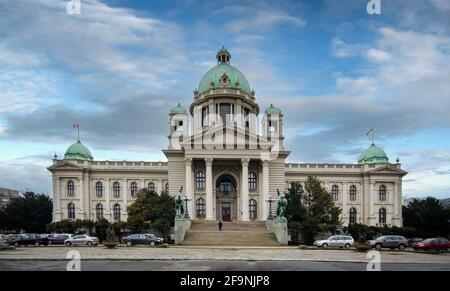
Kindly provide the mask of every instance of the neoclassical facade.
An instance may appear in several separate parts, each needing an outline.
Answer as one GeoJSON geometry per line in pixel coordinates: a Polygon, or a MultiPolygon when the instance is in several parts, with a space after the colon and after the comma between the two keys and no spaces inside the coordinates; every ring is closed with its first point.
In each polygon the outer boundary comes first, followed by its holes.
{"type": "Polygon", "coordinates": [[[355,164],[329,164],[285,163],[290,153],[284,146],[283,123],[283,112],[272,105],[261,113],[254,93],[244,75],[230,64],[231,54],[223,48],[217,54],[217,65],[204,75],[194,93],[194,99],[188,110],[179,104],[171,109],[169,115],[169,144],[163,151],[167,158],[167,162],[105,161],[95,161],[90,151],[79,140],[68,148],[63,159],[53,159],[53,165],[48,168],[53,173],[54,221],[66,219],[87,219],[96,220],[100,218],[116,221],[127,219],[126,207],[132,203],[140,189],[147,188],[158,193],[165,191],[174,196],[180,192],[188,198],[188,211],[192,219],[235,221],[266,220],[269,214],[269,199],[277,197],[277,190],[286,191],[291,181],[305,182],[308,176],[316,176],[322,181],[342,209],[344,226],[350,223],[402,225],[402,177],[406,175],[398,161],[392,165],[382,149],[373,144],[363,153],[355,164]]]}

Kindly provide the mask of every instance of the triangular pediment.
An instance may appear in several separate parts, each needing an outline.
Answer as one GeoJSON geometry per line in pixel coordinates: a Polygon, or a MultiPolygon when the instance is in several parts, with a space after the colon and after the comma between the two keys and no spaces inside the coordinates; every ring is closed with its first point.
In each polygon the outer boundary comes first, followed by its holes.
{"type": "Polygon", "coordinates": [[[368,171],[368,173],[375,174],[390,174],[405,175],[408,173],[392,165],[384,165],[375,169],[368,171]]]}
{"type": "Polygon", "coordinates": [[[269,148],[274,145],[274,142],[268,141],[265,137],[238,127],[230,125],[222,126],[220,125],[209,129],[205,129],[201,132],[195,134],[188,137],[183,140],[182,144],[186,144],[191,143],[192,145],[203,144],[221,144],[225,145],[229,144],[242,145],[256,144],[258,147],[263,146],[265,148],[269,148]]]}
{"type": "Polygon", "coordinates": [[[59,161],[58,163],[53,165],[48,168],[48,170],[52,171],[57,170],[80,170],[85,168],[81,166],[74,163],[75,162],[67,161],[59,161]]]}

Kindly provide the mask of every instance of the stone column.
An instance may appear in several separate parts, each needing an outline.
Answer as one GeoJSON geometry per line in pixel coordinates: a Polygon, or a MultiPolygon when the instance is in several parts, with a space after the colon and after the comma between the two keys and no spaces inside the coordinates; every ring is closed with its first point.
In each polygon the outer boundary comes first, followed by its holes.
{"type": "Polygon", "coordinates": [[[243,159],[241,160],[242,168],[242,172],[241,176],[242,180],[241,185],[241,210],[242,214],[241,219],[243,221],[249,221],[249,199],[248,178],[248,171],[249,159],[243,159]]]}
{"type": "Polygon", "coordinates": [[[123,198],[123,206],[121,210],[121,219],[124,219],[124,216],[126,216],[126,208],[128,204],[127,184],[127,180],[124,179],[122,182],[123,198]]]}
{"type": "Polygon", "coordinates": [[[192,176],[192,160],[191,158],[187,158],[185,159],[186,171],[186,194],[187,198],[192,200],[188,202],[188,212],[191,218],[194,219],[195,215],[193,206],[194,204],[194,196],[192,176]]]}
{"type": "Polygon", "coordinates": [[[348,194],[349,196],[348,189],[348,185],[345,181],[342,186],[342,215],[345,220],[344,224],[348,224],[348,194]]]}
{"type": "Polygon", "coordinates": [[[83,180],[84,179],[80,178],[78,180],[79,190],[78,188],[80,202],[79,211],[79,215],[80,215],[79,219],[84,219],[85,208],[84,197],[84,193],[83,180]]]}
{"type": "Polygon", "coordinates": [[[369,202],[368,200],[369,206],[368,221],[368,225],[373,225],[372,223],[374,215],[374,186],[375,182],[374,181],[370,181],[369,188],[369,202]]]}
{"type": "Polygon", "coordinates": [[[156,191],[157,189],[157,193],[161,195],[161,194],[163,190],[163,184],[162,180],[158,180],[160,181],[157,181],[155,185],[157,187],[156,191]]]}
{"type": "Polygon", "coordinates": [[[104,210],[105,209],[104,217],[109,221],[111,221],[110,210],[111,210],[110,201],[111,190],[110,185],[111,181],[112,180],[108,179],[106,181],[105,193],[105,197],[106,203],[104,210]]]}
{"type": "Polygon", "coordinates": [[[267,220],[269,213],[269,206],[267,202],[265,201],[269,200],[270,195],[269,190],[269,162],[267,161],[263,161],[262,181],[263,183],[262,191],[263,199],[263,207],[262,220],[267,220]]]}
{"type": "Polygon", "coordinates": [[[213,159],[211,158],[207,158],[205,159],[206,167],[206,220],[212,220],[214,219],[213,208],[214,201],[213,200],[213,188],[212,167],[213,159]]]}
{"type": "Polygon", "coordinates": [[[62,214],[63,212],[61,207],[62,201],[61,181],[61,178],[59,177],[57,178],[56,179],[56,194],[55,192],[56,200],[55,219],[55,221],[59,221],[62,220],[62,214]]]}

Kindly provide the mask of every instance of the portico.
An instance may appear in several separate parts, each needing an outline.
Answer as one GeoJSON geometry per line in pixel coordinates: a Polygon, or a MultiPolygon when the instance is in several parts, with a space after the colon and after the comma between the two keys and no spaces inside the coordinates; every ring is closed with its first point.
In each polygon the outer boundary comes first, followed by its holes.
{"type": "Polygon", "coordinates": [[[268,196],[269,183],[268,174],[269,162],[258,158],[253,159],[233,156],[217,158],[210,157],[202,158],[191,155],[185,159],[185,168],[186,193],[191,201],[189,204],[189,212],[192,218],[197,219],[213,220],[236,221],[263,220],[267,219],[268,211],[268,206],[264,206],[268,196]]]}

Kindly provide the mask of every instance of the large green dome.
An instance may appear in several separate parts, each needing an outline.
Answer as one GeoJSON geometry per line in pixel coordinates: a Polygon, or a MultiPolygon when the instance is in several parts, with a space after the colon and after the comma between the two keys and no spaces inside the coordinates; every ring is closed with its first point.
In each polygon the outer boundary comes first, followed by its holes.
{"type": "Polygon", "coordinates": [[[371,145],[371,146],[360,155],[358,162],[360,164],[384,164],[389,163],[389,160],[384,150],[374,144],[371,145]]]}
{"type": "Polygon", "coordinates": [[[217,57],[219,64],[214,67],[207,72],[203,77],[200,82],[197,90],[199,94],[203,93],[211,89],[224,87],[229,88],[238,88],[247,94],[252,96],[252,91],[247,79],[239,70],[232,66],[229,62],[231,56],[227,50],[223,48],[218,52],[217,57]],[[226,84],[223,83],[223,79],[226,75],[226,84]]]}
{"type": "Polygon", "coordinates": [[[77,142],[70,146],[67,150],[64,156],[65,161],[66,160],[93,160],[93,157],[91,153],[88,148],[83,145],[80,141],[81,140],[77,140],[77,142]]]}

